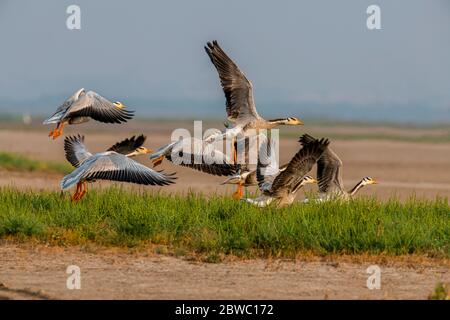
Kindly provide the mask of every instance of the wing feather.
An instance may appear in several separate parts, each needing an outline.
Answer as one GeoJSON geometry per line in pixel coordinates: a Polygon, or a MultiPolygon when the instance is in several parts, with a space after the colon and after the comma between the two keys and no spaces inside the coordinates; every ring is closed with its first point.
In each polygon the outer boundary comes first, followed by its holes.
{"type": "Polygon", "coordinates": [[[122,141],[118,142],[108,149],[107,151],[114,151],[118,153],[126,155],[134,151],[143,145],[147,137],[141,134],[142,135],[137,136],[133,136],[122,141]]]}
{"type": "Polygon", "coordinates": [[[64,141],[64,145],[65,155],[66,159],[75,167],[79,166],[86,160],[93,156],[87,149],[84,143],[84,136],[80,135],[76,136],[67,136],[64,141]]]}
{"type": "Polygon", "coordinates": [[[253,87],[250,81],[245,76],[239,68],[222,49],[216,41],[208,42],[205,49],[216,69],[219,75],[220,80],[226,99],[226,108],[228,119],[231,121],[242,123],[246,123],[252,120],[261,118],[260,117],[257,112],[253,96],[253,87]]]}
{"type": "Polygon", "coordinates": [[[311,143],[299,150],[287,165],[286,168],[274,177],[269,191],[271,195],[275,196],[286,191],[292,192],[312,168],[327,147],[330,142],[326,139],[321,139],[311,143]]]}
{"type": "MultiPolygon", "coordinates": [[[[322,155],[317,162],[317,177],[319,189],[319,192],[326,193],[336,191],[344,191],[344,187],[342,179],[342,161],[333,150],[328,146],[322,155]]],[[[304,134],[299,141],[305,146],[317,140],[308,134],[304,134]]]]}
{"type": "Polygon", "coordinates": [[[95,120],[106,123],[119,123],[126,122],[134,116],[134,111],[130,111],[117,106],[113,103],[93,91],[89,91],[86,93],[81,95],[70,107],[67,111],[64,117],[66,119],[81,117],[89,117],[95,120]]]}
{"type": "Polygon", "coordinates": [[[189,138],[172,142],[161,147],[154,153],[150,157],[151,160],[163,156],[168,160],[175,164],[213,175],[220,176],[228,176],[236,173],[237,169],[237,165],[233,164],[225,154],[219,150],[215,149],[213,144],[204,143],[201,139],[189,138]],[[202,152],[205,148],[210,148],[208,152],[202,152]],[[214,157],[210,154],[214,152],[214,157]]]}
{"type": "Polygon", "coordinates": [[[277,140],[272,139],[264,135],[260,135],[260,146],[258,154],[258,160],[256,172],[256,177],[260,190],[264,193],[269,193],[272,187],[272,185],[275,179],[280,172],[279,164],[277,154],[278,147],[277,140]]]}
{"type": "Polygon", "coordinates": [[[127,182],[146,185],[157,185],[162,186],[172,184],[176,178],[173,175],[155,171],[129,158],[124,155],[113,152],[107,152],[105,153],[99,154],[91,161],[85,163],[84,170],[80,177],[80,180],[94,180],[101,179],[114,181],[127,182]]]}

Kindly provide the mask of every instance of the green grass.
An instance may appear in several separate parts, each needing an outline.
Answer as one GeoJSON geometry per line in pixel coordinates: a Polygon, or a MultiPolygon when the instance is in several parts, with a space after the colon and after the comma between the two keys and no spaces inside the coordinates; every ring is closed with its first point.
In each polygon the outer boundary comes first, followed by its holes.
{"type": "Polygon", "coordinates": [[[71,203],[67,195],[56,193],[23,192],[3,187],[0,191],[0,238],[35,239],[39,241],[68,245],[92,242],[104,245],[124,246],[155,245],[162,251],[167,250],[182,254],[189,252],[206,255],[214,262],[220,255],[229,254],[246,257],[263,256],[282,256],[293,257],[305,251],[320,255],[333,253],[360,254],[388,254],[392,255],[423,254],[431,257],[450,258],[450,208],[446,198],[433,201],[413,200],[404,203],[394,200],[382,203],[374,199],[362,199],[347,203],[333,202],[306,205],[296,204],[284,209],[266,208],[261,209],[223,197],[206,198],[195,194],[169,196],[156,193],[131,192],[115,188],[99,191],[91,190],[80,203],[71,203]]]}
{"type": "Polygon", "coordinates": [[[428,296],[429,300],[450,300],[450,295],[448,287],[450,287],[448,285],[441,282],[439,282],[436,286],[433,292],[428,296]]]}
{"type": "Polygon", "coordinates": [[[23,155],[14,153],[0,152],[0,167],[1,169],[21,171],[28,171],[30,172],[35,171],[54,172],[58,173],[67,174],[74,169],[67,163],[62,163],[42,161],[31,159],[23,155]]]}

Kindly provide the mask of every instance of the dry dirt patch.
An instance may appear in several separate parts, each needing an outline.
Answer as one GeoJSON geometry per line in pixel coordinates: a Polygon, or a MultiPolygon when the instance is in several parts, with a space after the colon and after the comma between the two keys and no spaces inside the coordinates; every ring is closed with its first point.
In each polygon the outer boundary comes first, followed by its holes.
{"type": "Polygon", "coordinates": [[[0,298],[7,299],[426,299],[439,281],[450,282],[448,261],[434,261],[429,259],[395,258],[374,259],[369,257],[318,258],[310,257],[294,260],[265,259],[249,260],[228,260],[222,263],[210,264],[146,252],[132,252],[126,249],[86,248],[74,247],[64,248],[39,245],[21,245],[4,242],[0,247],[0,284],[0,298]],[[378,262],[382,271],[382,286],[380,290],[369,290],[366,286],[367,275],[366,270],[369,265],[378,262]],[[68,265],[78,265],[81,269],[81,290],[67,290],[66,285],[66,269],[68,265]]]}

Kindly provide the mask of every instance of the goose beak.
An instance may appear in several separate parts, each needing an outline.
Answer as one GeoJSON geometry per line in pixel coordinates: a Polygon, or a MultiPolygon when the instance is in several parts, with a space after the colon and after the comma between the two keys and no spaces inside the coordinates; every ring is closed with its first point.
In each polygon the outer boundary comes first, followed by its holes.
{"type": "Polygon", "coordinates": [[[143,148],[139,148],[141,149],[138,149],[132,152],[127,155],[129,157],[138,156],[144,154],[152,153],[154,151],[151,149],[143,148]]]}
{"type": "Polygon", "coordinates": [[[126,106],[120,102],[119,103],[118,101],[113,103],[116,107],[120,109],[124,109],[126,106]]]}
{"type": "Polygon", "coordinates": [[[290,120],[288,124],[293,125],[304,125],[304,122],[302,120],[298,119],[294,119],[290,120]]]}

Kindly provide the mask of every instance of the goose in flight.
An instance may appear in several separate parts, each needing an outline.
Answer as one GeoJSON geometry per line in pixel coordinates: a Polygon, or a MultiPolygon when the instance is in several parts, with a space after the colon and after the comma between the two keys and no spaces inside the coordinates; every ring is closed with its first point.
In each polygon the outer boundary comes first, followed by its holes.
{"type": "Polygon", "coordinates": [[[165,159],[177,165],[191,168],[198,171],[217,176],[228,176],[236,173],[237,167],[223,152],[214,148],[214,144],[207,144],[202,140],[195,138],[185,138],[172,142],[161,147],[149,157],[153,162],[154,167],[158,166],[165,159]],[[183,152],[187,150],[189,152],[183,152]]]}
{"type": "Polygon", "coordinates": [[[65,101],[61,106],[57,108],[56,112],[50,117],[43,122],[44,125],[49,124],[57,124],[56,128],[49,133],[49,137],[55,139],[61,135],[62,135],[65,124],[69,124],[69,125],[87,122],[91,118],[97,121],[108,123],[119,123],[126,122],[133,117],[134,111],[129,111],[125,109],[126,107],[120,102],[111,102],[106,99],[95,92],[91,91],[87,92],[82,88],[65,101]]]}
{"type": "Polygon", "coordinates": [[[208,141],[219,138],[234,137],[240,134],[246,135],[251,133],[253,128],[257,134],[259,129],[271,129],[281,125],[303,125],[302,121],[294,117],[282,118],[270,120],[266,120],[259,115],[256,109],[253,94],[253,88],[252,83],[248,80],[244,74],[228,55],[222,50],[217,41],[208,42],[205,48],[206,52],[217,70],[222,88],[225,93],[227,118],[234,126],[230,129],[226,130],[226,132],[218,135],[211,135],[208,141]]]}
{"type": "MultiPolygon", "coordinates": [[[[317,162],[317,176],[319,191],[318,197],[319,201],[337,198],[347,200],[354,196],[361,188],[367,185],[377,184],[378,182],[369,176],[365,177],[358,182],[351,190],[347,191],[345,190],[342,176],[342,168],[343,164],[341,160],[333,150],[329,147],[327,147],[317,162]]],[[[300,139],[299,142],[305,147],[317,141],[315,138],[305,133],[300,139]]],[[[307,203],[310,200],[306,200],[307,203]]]]}
{"type": "Polygon", "coordinates": [[[153,151],[142,146],[145,140],[145,136],[133,137],[117,143],[105,152],[97,153],[93,155],[87,149],[84,143],[84,136],[79,135],[66,137],[64,143],[65,157],[76,169],[62,179],[61,184],[61,189],[64,190],[76,185],[76,191],[72,198],[73,201],[78,201],[87,193],[87,182],[91,182],[95,180],[105,180],[127,182],[146,185],[155,185],[164,186],[174,183],[174,174],[169,174],[155,171],[131,159],[131,157],[143,154],[148,154],[153,151]]]}
{"type": "Polygon", "coordinates": [[[329,143],[327,139],[317,140],[301,148],[294,156],[287,165],[284,170],[280,170],[275,152],[276,150],[274,140],[266,138],[261,144],[260,150],[258,156],[257,177],[258,185],[263,195],[255,199],[242,199],[257,206],[263,207],[273,203],[278,207],[283,207],[293,203],[297,193],[304,185],[318,182],[307,174],[309,172],[325,150],[329,143]]]}

